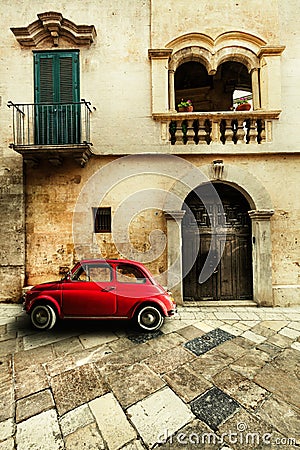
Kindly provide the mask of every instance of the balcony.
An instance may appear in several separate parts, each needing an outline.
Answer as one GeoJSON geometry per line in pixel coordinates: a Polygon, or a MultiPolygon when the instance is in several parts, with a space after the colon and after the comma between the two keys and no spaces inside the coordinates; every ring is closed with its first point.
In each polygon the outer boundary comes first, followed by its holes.
{"type": "Polygon", "coordinates": [[[175,112],[157,113],[153,113],[153,118],[157,121],[161,123],[161,141],[172,146],[180,146],[180,152],[184,150],[184,146],[188,147],[190,152],[193,147],[193,153],[212,152],[254,152],[262,151],[264,144],[273,142],[273,122],[278,119],[281,111],[268,111],[256,110],[254,111],[235,111],[213,112],[187,112],[179,113],[175,112]]]}
{"type": "Polygon", "coordinates": [[[81,167],[85,166],[92,154],[91,150],[90,133],[90,115],[92,111],[89,102],[82,100],[80,102],[68,103],[55,103],[51,104],[47,103],[15,104],[9,100],[8,107],[12,108],[13,118],[13,143],[9,146],[22,155],[27,164],[34,167],[42,160],[48,160],[52,165],[60,166],[65,159],[69,157],[73,158],[79,163],[81,167]]]}

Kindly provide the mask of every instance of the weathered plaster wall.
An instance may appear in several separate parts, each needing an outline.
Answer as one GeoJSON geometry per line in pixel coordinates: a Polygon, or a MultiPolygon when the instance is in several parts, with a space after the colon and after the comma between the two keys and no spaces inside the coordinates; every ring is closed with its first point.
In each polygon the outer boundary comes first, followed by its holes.
{"type": "Polygon", "coordinates": [[[248,32],[256,35],[267,40],[271,40],[274,44],[278,43],[278,0],[268,0],[263,2],[263,6],[260,0],[252,0],[248,2],[236,0],[220,0],[216,2],[212,2],[209,0],[203,0],[199,2],[188,2],[181,0],[175,2],[171,0],[164,1],[158,0],[152,0],[151,29],[152,48],[162,48],[174,39],[181,35],[198,32],[209,35],[213,38],[217,38],[221,34],[233,30],[248,32]]]}
{"type": "MultiPolygon", "coordinates": [[[[152,254],[141,258],[156,275],[163,274],[161,281],[165,283],[166,260],[165,241],[162,235],[166,233],[166,222],[161,210],[167,192],[172,189],[173,183],[183,175],[178,169],[182,167],[178,157],[170,157],[164,161],[148,156],[136,159],[96,157],[92,159],[86,169],[82,170],[70,163],[58,169],[51,168],[47,165],[41,166],[38,172],[34,169],[28,169],[27,177],[26,206],[27,240],[27,258],[26,267],[28,284],[34,284],[52,278],[58,278],[63,268],[71,266],[80,257],[138,257],[133,250],[142,252],[149,251],[151,247],[149,237],[152,231],[161,230],[152,242],[152,254]],[[94,206],[111,206],[115,222],[113,234],[94,234],[91,209],[94,206]],[[167,169],[162,167],[162,163],[168,164],[167,169]]],[[[299,282],[299,206],[296,192],[298,180],[298,157],[250,157],[246,156],[229,156],[223,159],[225,167],[230,164],[248,172],[270,193],[275,212],[271,220],[273,255],[273,287],[276,294],[279,286],[290,285],[289,303],[297,302],[297,293],[296,286],[299,282]],[[289,173],[289,183],[282,177],[282,173],[289,173]]],[[[184,159],[199,168],[213,162],[213,157],[186,156],[184,159]]]]}
{"type": "MultiPolygon", "coordinates": [[[[0,274],[1,300],[8,298],[18,299],[24,276],[25,243],[22,158],[9,148],[12,137],[12,115],[6,105],[9,100],[22,103],[32,102],[34,97],[32,49],[21,49],[9,27],[23,27],[36,20],[38,12],[59,11],[67,18],[79,24],[94,24],[97,31],[97,38],[90,48],[80,48],[80,75],[81,97],[92,102],[93,111],[91,121],[93,152],[99,156],[92,158],[84,170],[67,160],[59,169],[42,162],[38,169],[27,168],[24,182],[26,194],[26,285],[59,277],[64,268],[73,264],[77,257],[74,247],[72,225],[75,206],[81,190],[96,172],[109,162],[118,161],[117,155],[146,153],[147,167],[153,167],[154,175],[145,177],[137,174],[138,163],[133,169],[135,175],[110,189],[103,206],[112,206],[113,212],[117,211],[120,202],[140,191],[156,188],[152,198],[159,198],[158,190],[166,190],[172,185],[171,180],[156,175],[159,168],[149,154],[162,153],[177,153],[198,166],[209,164],[215,159],[223,159],[225,164],[234,164],[247,170],[260,181],[270,194],[276,212],[271,220],[273,253],[274,304],[300,303],[299,287],[299,162],[300,138],[297,132],[300,110],[294,101],[299,94],[300,62],[300,39],[298,31],[300,23],[300,5],[298,0],[238,1],[218,0],[213,3],[207,0],[187,1],[180,0],[124,2],[120,0],[110,3],[105,0],[83,2],[79,0],[49,0],[34,3],[23,0],[18,3],[18,9],[12,1],[2,0],[0,22],[2,32],[0,44],[0,178],[1,212],[0,217],[1,241],[0,274]],[[153,120],[151,114],[151,63],[148,57],[148,48],[163,48],[172,40],[184,34],[196,32],[206,34],[214,38],[228,31],[241,31],[256,35],[272,45],[286,45],[280,60],[281,73],[282,113],[274,128],[273,142],[257,148],[255,154],[248,154],[249,145],[244,148],[221,146],[213,149],[209,146],[171,146],[161,140],[160,124],[153,120]]],[[[146,208],[140,198],[141,208],[134,216],[128,231],[133,248],[150,251],[149,235],[154,230],[166,231],[166,221],[156,203],[146,208]]],[[[85,245],[93,252],[99,244],[104,256],[117,257],[118,251],[112,235],[95,236],[91,233],[91,215],[88,223],[83,217],[83,224],[90,228],[83,233],[85,245]]],[[[154,250],[165,249],[148,264],[155,274],[164,274],[167,258],[163,237],[160,232],[152,242],[154,250]]],[[[121,162],[114,170],[121,180],[128,175],[129,165],[121,162]]],[[[180,178],[179,166],[174,159],[169,168],[173,175],[180,178]]],[[[133,213],[138,203],[134,196],[131,203],[133,213]]],[[[62,42],[62,48],[76,48],[66,42],[62,42]]],[[[45,42],[38,49],[49,49],[49,43],[45,42]]],[[[109,182],[109,174],[104,181],[109,182]]]]}

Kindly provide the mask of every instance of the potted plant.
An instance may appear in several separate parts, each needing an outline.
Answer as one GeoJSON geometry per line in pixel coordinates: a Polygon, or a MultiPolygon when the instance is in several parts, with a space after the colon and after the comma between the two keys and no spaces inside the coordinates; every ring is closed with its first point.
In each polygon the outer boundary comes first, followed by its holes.
{"type": "Polygon", "coordinates": [[[248,101],[246,97],[242,97],[238,99],[234,102],[238,105],[236,107],[236,111],[249,111],[251,109],[251,105],[248,101]]]}
{"type": "Polygon", "coordinates": [[[192,102],[191,100],[184,101],[182,98],[181,101],[178,105],[178,111],[181,112],[191,112],[193,111],[193,107],[192,102]]]}

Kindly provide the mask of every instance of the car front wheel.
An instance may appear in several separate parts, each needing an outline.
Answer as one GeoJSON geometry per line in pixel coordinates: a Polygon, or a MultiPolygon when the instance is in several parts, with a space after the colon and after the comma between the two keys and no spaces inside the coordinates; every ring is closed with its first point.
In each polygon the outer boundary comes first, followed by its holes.
{"type": "Polygon", "coordinates": [[[138,311],[137,316],[137,323],[140,328],[147,331],[155,331],[159,329],[162,325],[164,321],[164,318],[159,309],[153,306],[145,306],[138,311]]]}
{"type": "Polygon", "coordinates": [[[53,308],[49,305],[36,305],[32,310],[30,317],[31,317],[31,321],[33,325],[36,329],[43,330],[51,329],[54,325],[56,321],[56,314],[53,308]]]}

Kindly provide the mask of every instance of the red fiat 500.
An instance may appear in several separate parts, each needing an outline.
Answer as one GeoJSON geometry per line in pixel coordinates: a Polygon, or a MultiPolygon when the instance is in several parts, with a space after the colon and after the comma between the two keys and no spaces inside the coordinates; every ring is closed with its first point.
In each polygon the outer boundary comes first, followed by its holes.
{"type": "Polygon", "coordinates": [[[140,263],[128,260],[84,260],[75,265],[73,269],[60,281],[39,284],[28,291],[25,296],[24,308],[30,316],[33,326],[39,330],[52,329],[57,319],[134,319],[141,329],[148,331],[158,330],[162,325],[166,316],[171,316],[175,313],[176,307],[174,300],[168,292],[156,282],[149,271],[140,263]]]}

